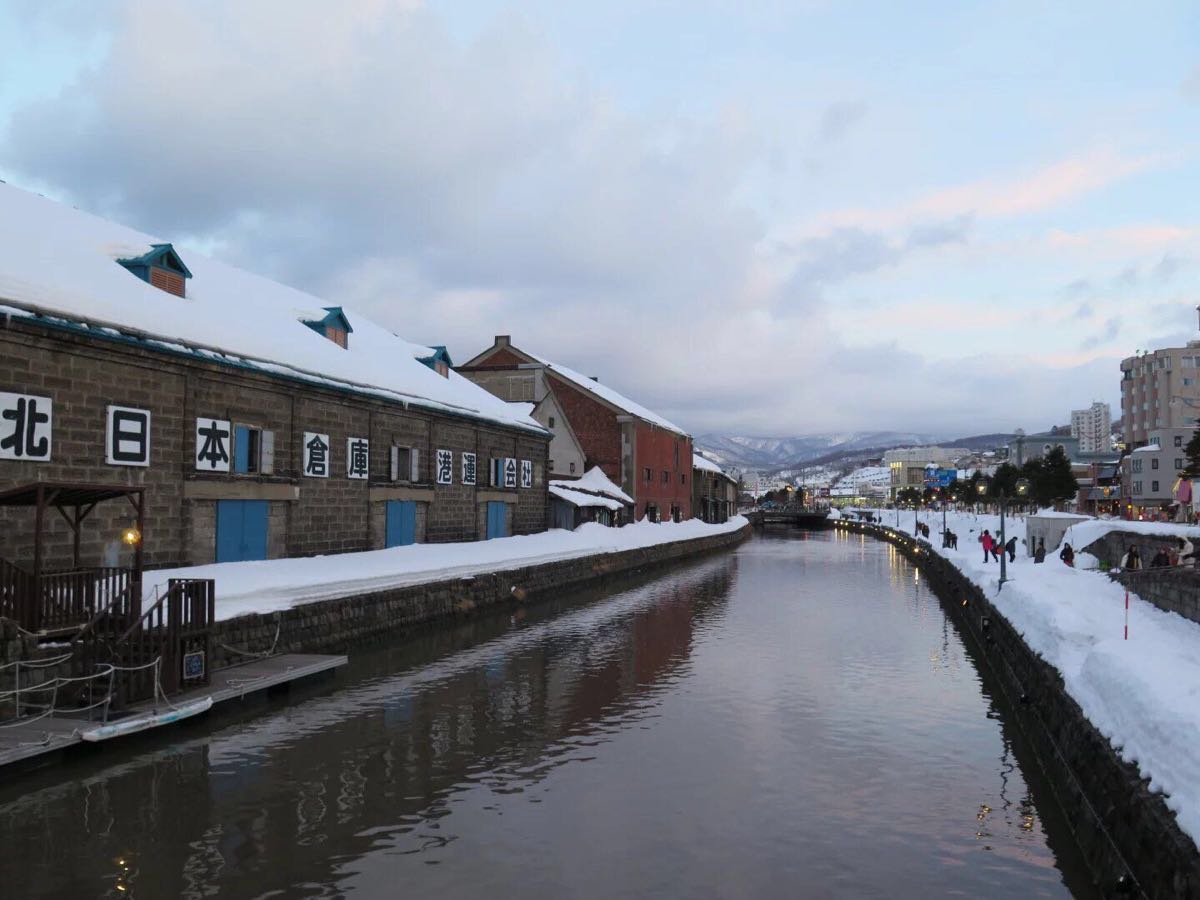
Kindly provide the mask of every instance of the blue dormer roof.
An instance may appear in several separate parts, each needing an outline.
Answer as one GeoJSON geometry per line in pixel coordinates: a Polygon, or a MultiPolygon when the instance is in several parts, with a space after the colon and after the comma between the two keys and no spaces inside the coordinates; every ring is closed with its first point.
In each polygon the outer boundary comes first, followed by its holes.
{"type": "Polygon", "coordinates": [[[341,307],[325,307],[326,316],[317,320],[303,320],[304,324],[321,334],[325,335],[325,329],[330,326],[344,331],[348,334],[354,332],[341,307]]]}
{"type": "Polygon", "coordinates": [[[443,363],[449,368],[453,368],[453,363],[444,344],[432,346],[433,353],[427,356],[421,357],[417,357],[418,361],[430,368],[436,370],[436,365],[439,361],[443,363]]]}
{"type": "Polygon", "coordinates": [[[176,272],[186,278],[191,278],[192,274],[169,242],[161,244],[152,244],[150,250],[138,257],[115,260],[120,264],[144,279],[148,280],[147,272],[150,267],[157,267],[176,272]]]}

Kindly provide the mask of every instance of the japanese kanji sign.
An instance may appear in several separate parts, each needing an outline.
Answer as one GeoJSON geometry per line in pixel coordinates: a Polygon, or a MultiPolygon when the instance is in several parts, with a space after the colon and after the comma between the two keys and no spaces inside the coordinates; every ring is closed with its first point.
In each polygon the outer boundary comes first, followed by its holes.
{"type": "Polygon", "coordinates": [[[49,461],[51,457],[52,403],[51,398],[0,392],[0,459],[35,461],[49,461]]]}
{"type": "Polygon", "coordinates": [[[472,453],[462,453],[462,475],[461,480],[464,485],[476,485],[476,454],[472,453]]]}
{"type": "Polygon", "coordinates": [[[204,418],[196,418],[196,450],[195,465],[197,470],[211,472],[229,472],[231,464],[230,454],[231,442],[231,427],[229,421],[204,418]]]}
{"type": "Polygon", "coordinates": [[[367,479],[369,474],[369,442],[367,438],[361,437],[349,437],[347,441],[347,476],[352,479],[367,479]]]}
{"type": "Polygon", "coordinates": [[[107,409],[106,421],[105,462],[110,465],[135,466],[148,466],[150,461],[150,437],[151,413],[147,410],[109,405],[107,409]]]}
{"type": "Polygon", "coordinates": [[[517,460],[513,458],[504,458],[504,487],[509,488],[513,488],[517,487],[517,460]]]}
{"type": "Polygon", "coordinates": [[[329,458],[331,445],[328,434],[321,434],[305,432],[303,438],[302,452],[303,464],[303,475],[310,477],[328,477],[330,462],[329,458]]]}
{"type": "Polygon", "coordinates": [[[533,464],[531,460],[520,460],[520,486],[523,488],[531,488],[533,485],[533,464]]]}
{"type": "Polygon", "coordinates": [[[436,452],[436,480],[438,484],[453,484],[453,451],[439,448],[436,452]]]}

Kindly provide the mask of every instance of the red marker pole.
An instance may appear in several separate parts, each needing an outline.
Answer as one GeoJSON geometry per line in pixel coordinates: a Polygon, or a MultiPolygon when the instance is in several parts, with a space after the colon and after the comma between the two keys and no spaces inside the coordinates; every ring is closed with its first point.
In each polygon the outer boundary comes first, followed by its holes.
{"type": "Polygon", "coordinates": [[[1129,593],[1127,588],[1125,594],[1125,612],[1124,635],[1124,639],[1128,641],[1128,628],[1129,606],[1129,593]]]}

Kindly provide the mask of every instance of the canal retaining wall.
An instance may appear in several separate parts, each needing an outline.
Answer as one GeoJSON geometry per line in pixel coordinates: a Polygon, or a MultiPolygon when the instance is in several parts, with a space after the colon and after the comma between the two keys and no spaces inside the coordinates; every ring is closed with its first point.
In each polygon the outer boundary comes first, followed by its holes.
{"type": "Polygon", "coordinates": [[[1009,702],[1012,718],[1027,737],[1098,884],[1106,897],[1138,896],[1160,900],[1200,900],[1200,851],[1176,823],[1175,815],[1134,764],[1126,762],[1089,720],[1067,691],[1057,670],[1029,648],[1022,637],[992,605],[982,590],[926,543],[875,525],[844,523],[840,526],[892,543],[922,570],[960,630],[969,636],[1009,702]]]}
{"type": "Polygon", "coordinates": [[[752,532],[748,525],[734,532],[623,551],[599,554],[488,573],[389,589],[310,603],[277,612],[245,615],[215,623],[210,634],[211,666],[219,668],[272,652],[310,652],[341,649],[362,641],[403,632],[435,622],[465,617],[502,604],[537,599],[551,593],[579,588],[618,575],[648,573],[688,559],[733,548],[752,532]]]}

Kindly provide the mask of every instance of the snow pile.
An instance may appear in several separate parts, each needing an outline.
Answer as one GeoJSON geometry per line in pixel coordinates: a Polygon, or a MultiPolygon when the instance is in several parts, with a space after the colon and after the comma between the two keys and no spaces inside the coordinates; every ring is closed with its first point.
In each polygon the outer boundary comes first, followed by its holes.
{"type": "MultiPolygon", "coordinates": [[[[1044,564],[1035,564],[1020,545],[1025,521],[1009,518],[1006,537],[1018,536],[1018,557],[1008,568],[1009,581],[998,591],[998,563],[985,563],[977,538],[985,527],[996,535],[999,517],[949,513],[947,527],[958,535],[958,550],[940,548],[941,515],[929,513],[921,517],[931,530],[933,551],[944,556],[984,591],[1032,649],[1061,673],[1066,688],[1087,716],[1127,761],[1136,763],[1153,788],[1163,792],[1183,831],[1200,843],[1200,625],[1131,595],[1128,641],[1123,639],[1125,588],[1099,572],[1067,567],[1053,553],[1044,564]]],[[[1123,530],[1151,534],[1197,534],[1200,529],[1165,524],[1094,520],[1074,526],[1068,536],[1074,547],[1085,546],[1108,531],[1123,530]]]]}
{"type": "Polygon", "coordinates": [[[693,454],[693,468],[698,470],[707,471],[716,474],[723,474],[722,469],[713,462],[698,454],[693,454]]]}
{"type": "Polygon", "coordinates": [[[602,469],[598,466],[594,466],[578,479],[570,480],[563,479],[551,481],[550,485],[574,491],[581,491],[595,493],[617,500],[629,505],[633,505],[634,500],[604,474],[602,469]]]}
{"type": "Polygon", "coordinates": [[[1126,532],[1161,537],[1186,536],[1196,543],[1200,542],[1200,527],[1195,527],[1172,523],[1132,521],[1116,519],[1105,520],[1093,519],[1073,525],[1067,531],[1064,538],[1075,550],[1083,549],[1113,531],[1126,532]]]}
{"type": "Polygon", "coordinates": [[[599,507],[618,512],[624,508],[623,504],[619,501],[606,497],[576,490],[563,486],[561,482],[551,482],[548,489],[550,494],[571,504],[576,507],[599,507]]]}
{"type": "Polygon", "coordinates": [[[146,602],[152,597],[156,586],[164,586],[169,578],[212,578],[215,582],[217,621],[251,613],[268,613],[318,601],[405,586],[473,576],[597,554],[617,552],[735,532],[748,523],[739,515],[722,524],[707,524],[694,518],[680,523],[656,524],[644,521],[616,529],[588,522],[573,531],[555,530],[537,534],[466,543],[422,544],[340,555],[217,564],[146,572],[144,592],[146,602]]]}
{"type": "Polygon", "coordinates": [[[339,305],[337,299],[323,299],[218,262],[186,248],[175,248],[194,277],[186,281],[186,300],[149,285],[117,263],[116,259],[141,256],[160,240],[0,182],[0,312],[17,316],[31,316],[30,308],[73,322],[91,322],[95,333],[103,335],[134,334],[164,349],[195,353],[219,362],[233,362],[310,381],[351,387],[426,408],[454,412],[540,432],[543,428],[526,415],[453,371],[445,378],[417,360],[427,348],[409,343],[349,308],[343,310],[353,330],[345,349],[309,328],[303,321],[324,319],[327,306],[339,305]]]}

